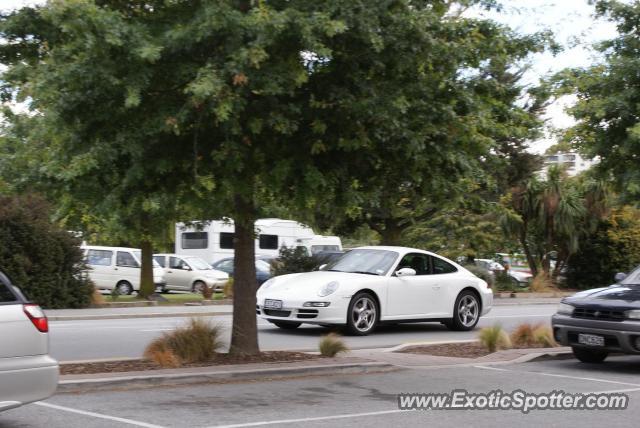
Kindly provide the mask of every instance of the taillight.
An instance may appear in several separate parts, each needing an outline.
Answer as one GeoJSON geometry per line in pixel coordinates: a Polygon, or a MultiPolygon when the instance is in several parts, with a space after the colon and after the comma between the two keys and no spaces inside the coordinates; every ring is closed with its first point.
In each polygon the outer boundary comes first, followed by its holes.
{"type": "Polygon", "coordinates": [[[22,306],[25,314],[26,314],[38,331],[45,333],[49,331],[48,321],[45,314],[42,310],[38,305],[30,304],[26,304],[22,306]]]}

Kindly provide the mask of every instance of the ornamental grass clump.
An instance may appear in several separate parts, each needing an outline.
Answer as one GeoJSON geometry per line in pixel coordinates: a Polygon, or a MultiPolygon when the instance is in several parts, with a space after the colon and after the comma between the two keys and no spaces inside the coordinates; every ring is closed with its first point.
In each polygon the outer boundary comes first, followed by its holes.
{"type": "Polygon", "coordinates": [[[503,349],[511,349],[511,341],[508,334],[498,325],[494,325],[494,326],[481,329],[478,337],[481,344],[485,347],[492,353],[498,350],[503,349]]]}
{"type": "Polygon", "coordinates": [[[529,323],[522,323],[517,326],[510,336],[512,344],[517,347],[531,347],[535,346],[536,342],[534,332],[538,326],[533,326],[529,323]]]}
{"type": "Polygon", "coordinates": [[[347,347],[343,340],[337,335],[334,333],[330,333],[322,338],[319,343],[319,350],[322,355],[328,357],[334,357],[337,355],[348,351],[347,347]]]}
{"type": "Polygon", "coordinates": [[[202,363],[212,360],[216,353],[223,345],[220,338],[221,334],[221,327],[209,324],[207,321],[200,319],[191,319],[187,325],[165,334],[151,342],[147,347],[144,353],[145,358],[155,362],[162,367],[179,367],[184,364],[195,363],[202,363]]]}
{"type": "Polygon", "coordinates": [[[547,326],[537,326],[533,332],[535,343],[543,347],[554,347],[558,346],[557,342],[555,341],[553,333],[551,328],[547,326]]]}

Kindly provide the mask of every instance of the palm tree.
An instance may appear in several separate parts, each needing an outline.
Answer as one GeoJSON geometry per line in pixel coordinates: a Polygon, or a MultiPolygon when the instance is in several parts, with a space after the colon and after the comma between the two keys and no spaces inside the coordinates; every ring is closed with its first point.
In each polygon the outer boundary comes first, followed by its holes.
{"type": "Polygon", "coordinates": [[[577,251],[580,236],[594,227],[595,221],[606,214],[607,196],[606,187],[600,183],[585,179],[568,177],[565,170],[559,166],[553,166],[548,169],[546,180],[532,178],[522,186],[512,189],[510,193],[502,202],[505,209],[501,222],[503,229],[508,235],[517,237],[525,253],[533,275],[537,276],[541,271],[555,282],[559,273],[572,255],[577,251]],[[552,255],[556,258],[555,267],[552,272],[552,255]]]}

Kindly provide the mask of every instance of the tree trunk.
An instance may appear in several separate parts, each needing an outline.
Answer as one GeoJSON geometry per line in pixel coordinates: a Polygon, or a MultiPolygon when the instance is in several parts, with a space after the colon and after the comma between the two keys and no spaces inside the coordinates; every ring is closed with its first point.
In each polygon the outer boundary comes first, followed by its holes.
{"type": "Polygon", "coordinates": [[[233,319],[231,342],[229,353],[235,355],[256,355],[260,353],[258,344],[256,314],[256,293],[257,287],[255,263],[254,210],[253,204],[236,197],[235,207],[236,215],[234,219],[235,230],[234,245],[234,250],[233,319]]]}
{"type": "Polygon", "coordinates": [[[396,246],[401,245],[401,237],[403,230],[403,228],[399,226],[392,220],[385,220],[385,224],[384,229],[380,228],[377,232],[381,235],[381,240],[380,245],[396,246]]]}
{"type": "Polygon", "coordinates": [[[147,298],[155,292],[155,288],[153,270],[153,250],[152,243],[148,240],[143,240],[141,244],[141,264],[140,287],[138,294],[139,298],[147,298]]]}
{"type": "Polygon", "coordinates": [[[535,259],[532,254],[526,239],[527,233],[527,225],[526,221],[521,229],[519,239],[521,244],[531,271],[533,277],[536,277],[538,273],[538,268],[535,259]]]}

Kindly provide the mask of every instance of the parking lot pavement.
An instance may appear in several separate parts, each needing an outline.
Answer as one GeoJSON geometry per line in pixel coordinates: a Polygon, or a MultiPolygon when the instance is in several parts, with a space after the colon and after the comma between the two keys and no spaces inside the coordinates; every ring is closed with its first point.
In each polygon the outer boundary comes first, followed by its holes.
{"type": "Polygon", "coordinates": [[[635,426],[640,416],[640,357],[613,357],[602,365],[585,365],[572,360],[555,360],[481,368],[477,367],[401,370],[389,373],[313,377],[254,382],[225,383],[96,392],[87,391],[81,394],[59,394],[41,404],[34,404],[0,414],[0,428],[62,427],[66,428],[121,427],[133,426],[150,427],[209,427],[232,426],[239,427],[285,425],[352,427],[366,425],[400,427],[421,425],[450,427],[464,424],[476,427],[515,426],[530,426],[605,425],[609,428],[635,426]],[[514,410],[444,410],[402,411],[397,408],[397,394],[406,392],[429,393],[447,393],[456,389],[465,389],[477,393],[500,389],[509,392],[520,389],[534,394],[562,390],[568,393],[623,391],[630,396],[627,410],[534,410],[527,414],[514,410]]]}

